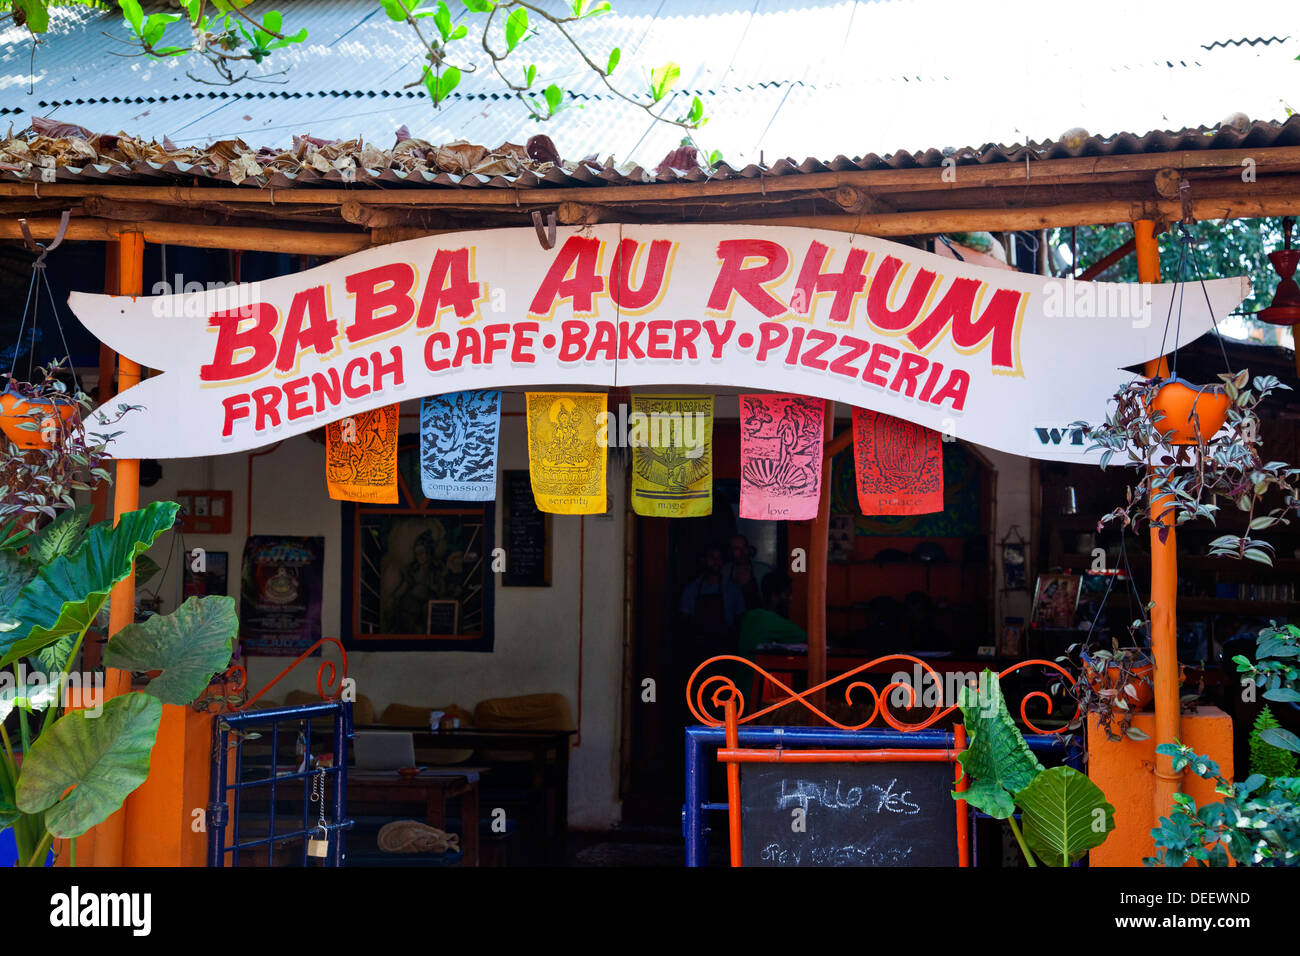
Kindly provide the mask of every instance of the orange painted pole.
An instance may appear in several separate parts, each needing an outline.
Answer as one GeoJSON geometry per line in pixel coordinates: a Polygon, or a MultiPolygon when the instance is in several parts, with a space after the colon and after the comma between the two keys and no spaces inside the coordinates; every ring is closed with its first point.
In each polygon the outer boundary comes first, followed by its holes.
{"type": "MultiPolygon", "coordinates": [[[[959,798],[956,802],[956,819],[959,867],[970,867],[969,815],[967,801],[959,798]]],[[[954,753],[951,758],[955,761],[957,756],[966,749],[967,741],[964,724],[955,724],[954,729],[954,753]]],[[[957,763],[955,767],[955,791],[963,792],[967,789],[968,783],[961,764],[957,763]]]]}
{"type": "MultiPolygon", "coordinates": [[[[123,233],[118,238],[118,294],[137,296],[143,293],[143,261],[144,239],[140,233],[123,233]]],[[[95,866],[122,866],[125,826],[125,810],[120,809],[96,828],[93,862],[95,866]]],[[[125,513],[137,509],[139,500],[139,460],[115,459],[114,508],[115,521],[125,513]]],[[[134,570],[112,590],[110,598],[110,637],[134,621],[135,581],[134,570]]],[[[119,355],[118,368],[118,394],[140,382],[141,372],[139,364],[119,355]]],[[[130,688],[130,672],[109,668],[105,675],[105,699],[128,692],[130,688]]]]}
{"type": "MultiPolygon", "coordinates": [[[[827,613],[826,609],[827,589],[831,469],[831,453],[827,450],[822,456],[820,497],[817,514],[812,523],[809,546],[808,565],[808,687],[815,687],[825,682],[827,675],[827,613]]],[[[825,401],[824,443],[833,441],[835,402],[825,401]]],[[[825,692],[817,692],[810,701],[816,706],[822,707],[825,692]]]]}
{"type": "MultiPolygon", "coordinates": [[[[730,863],[733,868],[743,866],[741,835],[740,769],[739,764],[729,760],[726,767],[728,796],[728,811],[730,854],[730,863]]],[[[736,700],[733,696],[724,703],[725,723],[725,738],[726,748],[730,751],[738,750],[738,720],[736,700]]]]}
{"type": "MultiPolygon", "coordinates": [[[[1150,529],[1151,567],[1151,653],[1154,665],[1153,684],[1155,745],[1175,742],[1180,736],[1180,710],[1177,650],[1177,568],[1176,535],[1170,495],[1152,494],[1149,513],[1152,521],[1162,521],[1168,525],[1163,541],[1157,528],[1150,529]]],[[[1173,769],[1172,758],[1156,754],[1154,771],[1155,782],[1152,825],[1172,810],[1174,796],[1180,789],[1182,776],[1173,769]]],[[[1160,282],[1158,247],[1152,221],[1134,222],[1139,282],[1160,282]]],[[[1146,363],[1145,373],[1151,377],[1168,375],[1167,357],[1161,357],[1146,363]]]]}

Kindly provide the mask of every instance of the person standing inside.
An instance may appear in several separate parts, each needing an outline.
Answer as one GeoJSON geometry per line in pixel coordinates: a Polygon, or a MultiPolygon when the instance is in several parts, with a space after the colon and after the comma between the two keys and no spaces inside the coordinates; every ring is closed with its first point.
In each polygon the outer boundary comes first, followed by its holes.
{"type": "Polygon", "coordinates": [[[770,566],[753,558],[755,550],[742,533],[731,536],[728,547],[728,561],[722,568],[723,576],[737,586],[744,595],[746,610],[765,607],[761,589],[762,581],[773,570],[770,566]]]}

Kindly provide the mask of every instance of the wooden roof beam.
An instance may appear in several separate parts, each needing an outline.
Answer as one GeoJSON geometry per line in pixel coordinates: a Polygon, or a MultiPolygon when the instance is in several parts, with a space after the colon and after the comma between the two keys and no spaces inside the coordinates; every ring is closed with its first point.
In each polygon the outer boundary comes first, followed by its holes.
{"type": "Polygon", "coordinates": [[[226,201],[286,204],[309,203],[341,205],[349,201],[387,205],[462,205],[485,206],[552,205],[567,201],[600,204],[686,200],[710,196],[765,194],[837,189],[843,184],[875,192],[916,188],[955,192],[969,188],[1098,181],[1098,176],[1131,177],[1150,183],[1158,169],[1169,168],[1185,172],[1240,171],[1246,161],[1254,162],[1257,175],[1267,171],[1300,171],[1300,146],[1247,149],[1193,150],[1179,152],[965,165],[953,167],[949,182],[943,178],[947,168],[860,170],[638,185],[479,188],[358,185],[350,188],[145,185],[102,183],[34,183],[0,182],[0,197],[27,196],[47,198],[92,195],[113,199],[147,199],[175,203],[226,201]]]}
{"type": "MultiPolygon", "coordinates": [[[[770,225],[804,227],[884,237],[934,234],[959,231],[1015,231],[1086,225],[1103,225],[1147,219],[1169,222],[1182,218],[1181,204],[1173,200],[1115,201],[1008,209],[998,208],[797,216],[728,220],[735,225],[770,225]]],[[[147,241],[203,248],[218,248],[338,256],[376,245],[450,231],[403,226],[374,228],[368,232],[264,228],[227,225],[211,226],[182,222],[131,221],[79,218],[71,221],[66,237],[72,240],[108,241],[123,233],[142,232],[147,241]]],[[[1300,215],[1300,194],[1254,198],[1193,198],[1192,211],[1198,220],[1300,215]]],[[[57,219],[30,220],[33,237],[46,240],[56,235],[57,219]]],[[[0,220],[0,239],[22,238],[17,220],[0,220]]]]}

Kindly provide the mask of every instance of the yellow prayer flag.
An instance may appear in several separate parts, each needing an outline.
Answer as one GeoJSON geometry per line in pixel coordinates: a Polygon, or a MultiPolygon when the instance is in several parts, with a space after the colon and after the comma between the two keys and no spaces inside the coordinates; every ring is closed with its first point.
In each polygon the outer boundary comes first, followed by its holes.
{"type": "Polygon", "coordinates": [[[708,516],[712,510],[712,454],[713,396],[633,395],[631,399],[631,414],[626,424],[628,445],[634,450],[631,499],[635,514],[653,517],[685,517],[708,516]]]}
{"type": "Polygon", "coordinates": [[[329,494],[332,499],[372,503],[395,503],[399,501],[397,481],[398,403],[369,411],[358,412],[326,426],[326,469],[329,494]]]}
{"type": "Polygon", "coordinates": [[[530,480],[537,508],[542,511],[559,514],[603,514],[606,510],[606,448],[597,438],[606,432],[600,426],[607,399],[605,393],[545,393],[527,392],[526,398],[530,480]]]}

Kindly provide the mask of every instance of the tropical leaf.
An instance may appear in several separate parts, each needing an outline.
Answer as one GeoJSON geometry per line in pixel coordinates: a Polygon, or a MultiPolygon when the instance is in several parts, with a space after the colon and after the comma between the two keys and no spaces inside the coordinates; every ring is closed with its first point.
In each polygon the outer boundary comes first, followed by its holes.
{"type": "Polygon", "coordinates": [[[969,738],[967,749],[958,757],[969,785],[965,791],[952,794],[995,818],[1006,819],[1015,813],[1014,794],[1028,786],[1043,768],[1031,752],[1007,710],[996,674],[986,669],[979,677],[979,688],[963,687],[957,696],[969,738]]]}
{"type": "Polygon", "coordinates": [[[7,799],[4,795],[0,794],[0,832],[2,832],[17,821],[21,814],[15,805],[7,799]]]}
{"type": "Polygon", "coordinates": [[[62,637],[54,643],[41,648],[28,658],[28,663],[45,676],[47,680],[54,679],[56,675],[62,674],[67,666],[77,642],[78,633],[69,633],[62,637]]]}
{"type": "Polygon", "coordinates": [[[40,567],[11,550],[0,550],[0,646],[4,640],[4,633],[16,630],[22,623],[10,612],[20,592],[35,576],[40,567]]]}
{"type": "Polygon", "coordinates": [[[1104,792],[1084,774],[1068,766],[1059,766],[1040,772],[1029,785],[1016,794],[1016,804],[1021,808],[1024,840],[1040,860],[1049,866],[1067,866],[1081,858],[1088,850],[1101,844],[1114,827],[1114,807],[1106,801],[1104,792]]]}
{"type": "Polygon", "coordinates": [[[1280,727],[1276,727],[1261,731],[1259,739],[1277,748],[1295,753],[1300,753],[1300,737],[1280,727]]]}
{"type": "Polygon", "coordinates": [[[59,700],[59,683],[37,682],[7,688],[0,692],[0,722],[4,721],[14,709],[20,708],[29,712],[44,710],[59,700]]]}
{"type": "Polygon", "coordinates": [[[131,671],[162,671],[147,685],[146,692],[169,704],[188,705],[201,693],[214,675],[229,664],[238,627],[234,598],[225,596],[190,597],[170,615],[156,615],[141,623],[131,624],[112,637],[105,650],[105,666],[131,671]]]}
{"type": "Polygon", "coordinates": [[[88,711],[75,711],[62,716],[33,743],[21,766],[16,793],[18,810],[30,814],[45,812],[45,827],[55,838],[75,838],[109,817],[148,776],[150,758],[162,712],[162,703],[156,698],[142,693],[129,693],[107,700],[99,717],[91,717],[88,711]]]}
{"type": "Polygon", "coordinates": [[[62,555],[69,553],[78,545],[87,527],[92,507],[88,505],[65,511],[39,533],[31,543],[27,556],[28,560],[38,565],[45,565],[62,555]]]}
{"type": "Polygon", "coordinates": [[[146,554],[142,554],[135,560],[135,582],[137,587],[141,587],[162,571],[157,562],[146,554]]]}
{"type": "Polygon", "coordinates": [[[7,615],[21,622],[15,630],[0,634],[0,667],[29,655],[70,635],[80,634],[88,627],[107,600],[114,585],[129,575],[135,558],[149,547],[158,536],[173,525],[179,506],[173,502],[154,502],[142,509],[124,514],[115,526],[107,521],[90,528],[76,551],[58,557],[40,570],[22,589],[7,615]]]}

